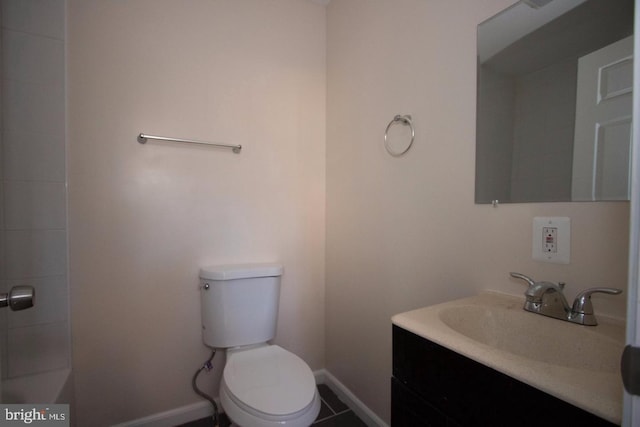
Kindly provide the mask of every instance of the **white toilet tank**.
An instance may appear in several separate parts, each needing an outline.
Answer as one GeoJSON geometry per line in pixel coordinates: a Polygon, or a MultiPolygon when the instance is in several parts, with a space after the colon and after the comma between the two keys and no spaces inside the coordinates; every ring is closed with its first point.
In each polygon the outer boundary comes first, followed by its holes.
{"type": "Polygon", "coordinates": [[[279,301],[280,277],[283,272],[283,266],[279,264],[241,264],[212,266],[200,269],[201,289],[201,309],[203,340],[206,345],[215,348],[226,348],[261,343],[268,341],[275,337],[279,301]]]}

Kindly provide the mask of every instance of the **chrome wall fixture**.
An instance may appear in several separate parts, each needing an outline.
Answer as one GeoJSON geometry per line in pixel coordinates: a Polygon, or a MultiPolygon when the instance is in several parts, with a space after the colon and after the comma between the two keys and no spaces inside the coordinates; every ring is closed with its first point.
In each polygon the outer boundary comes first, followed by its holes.
{"type": "Polygon", "coordinates": [[[393,156],[396,157],[400,156],[406,153],[411,147],[414,141],[415,137],[415,130],[412,121],[411,115],[396,115],[393,119],[387,126],[384,135],[384,142],[386,150],[393,156]],[[397,123],[399,123],[410,127],[411,133],[411,138],[409,143],[403,150],[399,151],[395,151],[389,146],[388,139],[388,134],[390,127],[397,123]]]}
{"type": "Polygon", "coordinates": [[[12,311],[17,311],[27,309],[33,307],[35,303],[35,290],[32,286],[20,285],[19,286],[15,286],[7,293],[0,293],[0,308],[9,306],[12,311]]]}
{"type": "Polygon", "coordinates": [[[195,140],[178,138],[158,136],[151,135],[140,133],[137,139],[140,144],[145,144],[149,139],[174,142],[189,143],[194,144],[215,146],[215,147],[232,149],[233,153],[240,153],[242,146],[240,145],[232,145],[215,143],[195,140]]]}

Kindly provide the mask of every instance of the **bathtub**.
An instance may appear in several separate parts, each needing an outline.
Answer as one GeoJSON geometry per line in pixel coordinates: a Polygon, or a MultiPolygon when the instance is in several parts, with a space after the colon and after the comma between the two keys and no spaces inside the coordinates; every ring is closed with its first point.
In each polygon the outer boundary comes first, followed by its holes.
{"type": "Polygon", "coordinates": [[[73,378],[71,369],[61,369],[53,371],[9,379],[2,381],[2,403],[58,403],[73,404],[73,378]]]}

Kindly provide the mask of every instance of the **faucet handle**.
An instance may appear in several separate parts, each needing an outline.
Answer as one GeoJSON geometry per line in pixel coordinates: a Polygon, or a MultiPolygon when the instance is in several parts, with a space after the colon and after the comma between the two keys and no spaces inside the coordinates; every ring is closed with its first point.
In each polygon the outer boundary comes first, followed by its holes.
{"type": "Polygon", "coordinates": [[[528,286],[535,286],[535,281],[529,277],[523,274],[515,272],[511,272],[510,275],[512,277],[524,280],[525,281],[530,285],[528,286]]]}
{"type": "Polygon", "coordinates": [[[579,293],[576,297],[573,303],[571,316],[577,316],[581,317],[585,320],[582,323],[586,325],[597,325],[597,322],[595,318],[593,306],[591,300],[591,295],[594,293],[603,293],[616,295],[622,293],[622,289],[613,288],[598,287],[587,289],[579,293]]]}
{"type": "Polygon", "coordinates": [[[603,293],[616,295],[622,293],[622,289],[613,288],[597,287],[587,289],[579,293],[576,297],[574,301],[572,310],[574,313],[587,314],[594,314],[593,307],[591,300],[591,295],[594,293],[603,293]]]}
{"type": "Polygon", "coordinates": [[[527,303],[541,303],[541,296],[538,292],[540,288],[540,283],[535,282],[533,279],[521,273],[511,272],[509,276],[526,281],[529,285],[527,289],[524,294],[527,299],[527,303]]]}

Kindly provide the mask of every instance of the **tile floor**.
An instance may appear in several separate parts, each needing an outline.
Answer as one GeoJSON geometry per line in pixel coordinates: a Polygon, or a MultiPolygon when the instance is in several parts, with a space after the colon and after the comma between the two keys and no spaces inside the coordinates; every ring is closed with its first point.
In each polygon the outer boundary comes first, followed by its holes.
{"type": "MultiPolygon", "coordinates": [[[[366,424],[356,416],[354,412],[347,407],[333,392],[328,386],[321,384],[318,387],[322,402],[321,410],[313,426],[320,427],[366,427],[366,424]]],[[[211,418],[205,418],[184,424],[178,427],[213,427],[213,422],[211,418]]],[[[222,413],[220,427],[228,427],[230,424],[228,418],[222,413]]]]}

